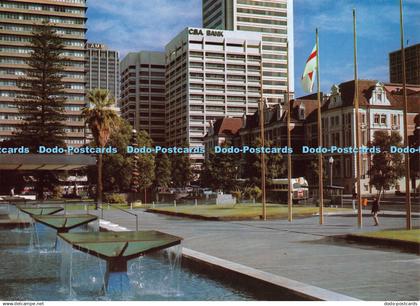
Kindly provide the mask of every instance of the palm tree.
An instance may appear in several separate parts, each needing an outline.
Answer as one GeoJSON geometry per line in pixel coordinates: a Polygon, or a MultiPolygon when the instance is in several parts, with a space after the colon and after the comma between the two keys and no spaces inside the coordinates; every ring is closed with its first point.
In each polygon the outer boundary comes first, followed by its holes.
{"type": "MultiPolygon", "coordinates": [[[[90,128],[95,142],[98,147],[103,148],[105,147],[116,124],[117,124],[118,116],[114,108],[113,108],[115,101],[108,90],[100,89],[92,89],[88,94],[89,106],[83,109],[83,114],[89,127],[90,128]]],[[[102,204],[103,183],[102,172],[103,154],[99,152],[97,160],[97,177],[96,210],[99,204],[102,204]]]]}

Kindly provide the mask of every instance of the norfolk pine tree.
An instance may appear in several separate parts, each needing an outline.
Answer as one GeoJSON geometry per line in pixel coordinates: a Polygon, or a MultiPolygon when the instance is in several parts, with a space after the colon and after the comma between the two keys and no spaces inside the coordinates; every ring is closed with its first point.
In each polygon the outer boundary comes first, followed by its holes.
{"type": "MultiPolygon", "coordinates": [[[[44,24],[34,26],[34,30],[30,39],[30,47],[32,50],[29,57],[26,61],[29,68],[25,76],[19,79],[17,85],[23,92],[15,101],[18,106],[23,122],[16,134],[16,141],[19,145],[23,145],[28,147],[32,153],[36,153],[40,145],[50,147],[57,146],[64,147],[64,127],[63,123],[66,118],[64,114],[64,104],[66,99],[64,96],[64,85],[62,81],[64,63],[66,59],[62,55],[64,48],[63,41],[49,24],[43,23],[44,24]]],[[[37,171],[34,175],[36,178],[36,189],[38,197],[42,199],[43,195],[44,187],[50,187],[59,181],[56,176],[52,171],[37,171]]]]}

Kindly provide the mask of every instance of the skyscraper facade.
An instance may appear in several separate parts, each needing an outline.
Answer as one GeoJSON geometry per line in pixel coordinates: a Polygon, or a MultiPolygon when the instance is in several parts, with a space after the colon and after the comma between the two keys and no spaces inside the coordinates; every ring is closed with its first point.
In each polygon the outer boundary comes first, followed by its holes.
{"type": "MultiPolygon", "coordinates": [[[[420,85],[420,44],[416,44],[405,48],[406,75],[406,83],[411,84],[420,85]]],[[[389,54],[390,80],[391,83],[403,83],[402,58],[400,49],[389,54]]]]}
{"type": "MultiPolygon", "coordinates": [[[[166,137],[168,146],[183,145],[198,148],[204,148],[203,140],[211,121],[227,116],[241,116],[254,113],[258,108],[261,95],[261,34],[241,31],[225,31],[196,28],[186,28],[166,46],[166,137]]],[[[192,154],[191,159],[197,170],[204,160],[204,154],[192,154]]]]}
{"type": "Polygon", "coordinates": [[[287,86],[287,60],[289,60],[289,88],[293,96],[294,88],[294,71],[293,0],[203,0],[203,28],[209,28],[216,29],[249,31],[262,33],[263,47],[263,82],[264,96],[268,98],[269,104],[275,104],[284,102],[287,86]],[[289,53],[287,58],[287,42],[289,46],[289,53]]]}
{"type": "Polygon", "coordinates": [[[25,61],[31,51],[30,46],[30,38],[34,25],[49,22],[64,40],[65,50],[63,54],[67,59],[63,80],[65,84],[65,94],[67,98],[65,109],[67,117],[65,130],[66,134],[65,139],[66,143],[72,145],[84,145],[84,120],[81,115],[81,110],[85,105],[85,65],[86,23],[86,0],[35,0],[31,1],[21,0],[0,0],[0,141],[13,138],[14,132],[18,130],[23,121],[14,101],[21,92],[17,85],[17,80],[26,73],[28,66],[25,61]]]}
{"type": "Polygon", "coordinates": [[[119,56],[117,51],[109,50],[105,44],[93,43],[88,42],[86,45],[87,54],[86,69],[86,79],[87,83],[86,88],[88,90],[97,89],[95,88],[108,89],[117,102],[120,97],[120,87],[119,80],[120,76],[119,69],[119,56]]]}
{"type": "Polygon", "coordinates": [[[165,54],[161,52],[153,52],[143,51],[136,53],[129,53],[121,62],[121,96],[120,105],[122,117],[128,121],[137,130],[143,130],[147,131],[156,145],[166,145],[165,132],[165,54]]]}

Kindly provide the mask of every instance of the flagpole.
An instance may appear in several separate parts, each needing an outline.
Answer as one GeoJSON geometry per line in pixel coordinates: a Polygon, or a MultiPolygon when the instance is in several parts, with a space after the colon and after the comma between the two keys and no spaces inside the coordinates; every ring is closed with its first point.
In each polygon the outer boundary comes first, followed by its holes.
{"type": "MultiPolygon", "coordinates": [[[[287,54],[286,59],[287,57],[287,91],[286,100],[287,98],[286,105],[288,106],[287,117],[287,144],[288,148],[291,148],[291,114],[292,110],[290,100],[290,89],[289,85],[290,80],[289,73],[289,43],[287,40],[287,46],[286,50],[287,54]]],[[[291,154],[287,154],[287,161],[288,183],[288,195],[287,199],[288,203],[288,221],[291,222],[293,221],[292,198],[292,186],[291,182],[292,176],[292,165],[291,154]]]]}
{"type": "MultiPolygon", "coordinates": [[[[409,146],[408,135],[408,103],[407,99],[406,76],[406,65],[405,58],[404,39],[403,16],[403,2],[404,1],[400,0],[400,35],[402,67],[403,81],[403,88],[404,110],[404,146],[407,147],[409,146]]],[[[410,170],[410,154],[406,152],[405,157],[405,171],[406,173],[405,178],[406,192],[405,190],[406,198],[406,227],[409,231],[412,229],[411,214],[411,208],[410,185],[410,177],[411,179],[410,170]]]]}
{"type": "MultiPolygon", "coordinates": [[[[321,100],[320,77],[319,68],[319,39],[318,28],[316,28],[316,48],[317,52],[316,61],[317,70],[316,68],[317,78],[317,88],[318,110],[318,147],[323,147],[322,134],[322,130],[321,109],[322,105],[321,100]]],[[[324,216],[323,183],[323,154],[319,152],[318,159],[319,181],[319,213],[320,219],[319,221],[321,225],[324,224],[324,216]]]]}
{"type": "MultiPolygon", "coordinates": [[[[360,140],[360,126],[359,103],[359,84],[358,75],[357,52],[357,39],[356,16],[356,11],[357,10],[353,9],[353,18],[354,58],[354,77],[355,87],[354,92],[355,122],[356,147],[359,148],[361,147],[360,140]]],[[[361,173],[361,158],[359,149],[356,154],[356,186],[358,214],[358,227],[362,228],[362,213],[361,190],[361,179],[360,181],[361,173]]]]}
{"type": "MultiPolygon", "coordinates": [[[[264,150],[262,150],[261,157],[261,179],[262,201],[262,217],[264,221],[267,220],[266,205],[266,171],[265,158],[265,154],[264,150]]],[[[264,149],[265,145],[265,134],[264,125],[265,121],[264,116],[264,103],[263,80],[263,65],[262,48],[261,50],[261,86],[261,90],[260,113],[260,131],[261,145],[264,149]]]]}

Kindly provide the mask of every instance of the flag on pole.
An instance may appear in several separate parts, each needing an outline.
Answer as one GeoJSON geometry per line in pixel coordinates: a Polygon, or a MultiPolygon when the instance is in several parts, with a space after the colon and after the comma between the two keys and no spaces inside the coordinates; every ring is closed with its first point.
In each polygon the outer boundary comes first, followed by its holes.
{"type": "Polygon", "coordinates": [[[313,89],[313,88],[317,66],[317,59],[318,53],[317,46],[315,45],[306,63],[306,64],[301,80],[301,84],[303,89],[305,93],[312,93],[313,89]]]}

